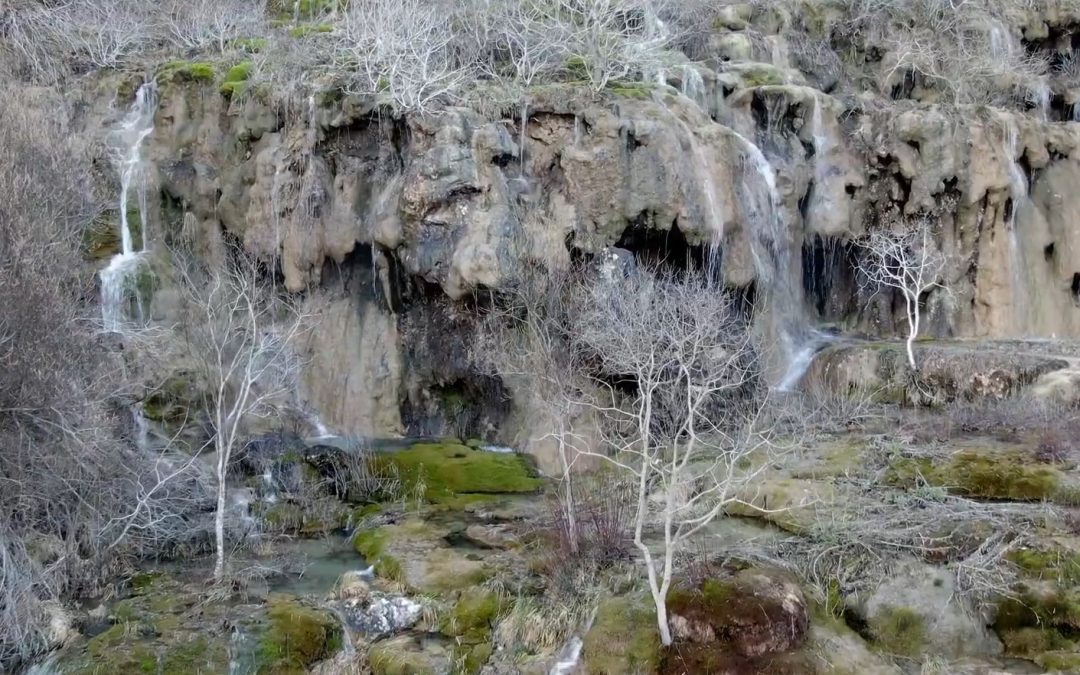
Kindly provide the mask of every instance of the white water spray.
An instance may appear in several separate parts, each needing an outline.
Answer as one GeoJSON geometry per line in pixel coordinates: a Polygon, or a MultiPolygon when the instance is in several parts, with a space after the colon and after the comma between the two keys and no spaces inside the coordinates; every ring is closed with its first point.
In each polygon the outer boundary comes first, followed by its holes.
{"type": "Polygon", "coordinates": [[[121,252],[114,256],[107,267],[100,272],[104,329],[111,331],[120,331],[125,319],[124,307],[129,296],[128,281],[138,268],[140,255],[146,248],[147,237],[148,193],[142,149],[143,141],[153,132],[153,120],[157,104],[156,89],[153,82],[147,82],[138,89],[135,102],[112,136],[115,153],[114,157],[120,177],[121,187],[118,206],[120,226],[121,252]],[[129,220],[131,190],[135,190],[137,209],[141,229],[140,248],[136,250],[129,220]]]}
{"type": "Polygon", "coordinates": [[[1008,240],[1010,269],[1012,278],[1012,289],[1014,308],[1014,318],[1017,326],[1027,326],[1026,315],[1030,300],[1026,278],[1023,256],[1016,226],[1017,214],[1022,204],[1028,198],[1028,181],[1019,163],[1020,147],[1018,130],[1014,121],[1010,118],[1005,120],[1006,131],[1004,152],[1006,156],[1010,182],[1010,194],[1012,205],[1005,224],[1008,240]]]}
{"type": "Polygon", "coordinates": [[[1051,91],[1050,86],[1046,78],[1040,78],[1034,85],[1030,93],[1030,100],[1038,113],[1039,119],[1043,122],[1049,121],[1049,114],[1051,103],[1051,91]]]}
{"type": "Polygon", "coordinates": [[[989,37],[991,50],[991,54],[995,60],[1004,60],[1009,58],[1017,51],[1018,47],[1015,39],[1011,33],[1001,21],[997,19],[991,19],[989,27],[989,37]]]}
{"type": "Polygon", "coordinates": [[[681,87],[681,94],[694,102],[699,108],[707,114],[710,114],[708,103],[708,94],[702,77],[698,69],[689,65],[683,67],[681,87]]]}

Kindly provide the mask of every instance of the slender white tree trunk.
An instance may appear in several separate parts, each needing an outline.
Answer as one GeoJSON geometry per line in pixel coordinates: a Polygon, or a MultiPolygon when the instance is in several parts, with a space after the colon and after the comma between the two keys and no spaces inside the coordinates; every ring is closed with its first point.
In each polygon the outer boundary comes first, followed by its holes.
{"type": "Polygon", "coordinates": [[[918,332],[919,324],[919,316],[918,301],[917,297],[913,303],[909,296],[905,293],[905,298],[909,328],[908,337],[906,343],[906,347],[909,364],[912,370],[916,371],[917,367],[913,351],[913,344],[918,332]]]}
{"type": "Polygon", "coordinates": [[[228,450],[225,444],[220,441],[220,435],[223,430],[219,425],[219,436],[216,472],[218,486],[217,493],[217,506],[215,516],[215,542],[216,556],[214,572],[215,581],[220,581],[224,578],[225,566],[225,538],[224,534],[225,524],[227,488],[226,484],[228,460],[228,450]]]}

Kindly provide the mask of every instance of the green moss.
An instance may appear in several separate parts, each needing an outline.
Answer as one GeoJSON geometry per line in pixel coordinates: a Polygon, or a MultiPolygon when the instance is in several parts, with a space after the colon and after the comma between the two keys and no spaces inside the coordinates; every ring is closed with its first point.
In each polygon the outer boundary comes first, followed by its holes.
{"type": "Polygon", "coordinates": [[[780,70],[771,66],[760,65],[760,66],[744,69],[741,73],[744,83],[749,87],[780,85],[784,84],[784,77],[780,70]]]}
{"type": "Polygon", "coordinates": [[[332,24],[320,23],[318,24],[307,24],[290,28],[288,32],[291,37],[300,39],[312,34],[330,33],[334,30],[332,24]]]}
{"type": "Polygon", "coordinates": [[[83,250],[87,258],[91,260],[103,260],[111,257],[121,252],[121,239],[117,219],[108,215],[114,211],[95,218],[83,231],[83,250]]]}
{"type": "Polygon", "coordinates": [[[166,423],[180,423],[192,417],[202,407],[194,376],[190,373],[178,371],[169,376],[158,389],[150,393],[142,402],[144,416],[151,420],[166,423]]]}
{"type": "Polygon", "coordinates": [[[1067,652],[1063,651],[1061,652],[1047,653],[1041,655],[1035,659],[1037,664],[1048,671],[1057,671],[1069,673],[1075,673],[1080,672],[1080,653],[1073,651],[1067,652]]]}
{"type": "Polygon", "coordinates": [[[387,535],[384,527],[375,529],[360,531],[353,538],[353,547],[368,563],[374,566],[374,571],[378,576],[403,583],[405,579],[404,570],[399,560],[385,552],[385,544],[387,540],[387,535]]]}
{"type": "Polygon", "coordinates": [[[661,647],[654,608],[647,602],[622,597],[606,599],[600,603],[592,627],[584,638],[582,655],[584,672],[590,675],[620,675],[637,672],[655,672],[660,665],[661,647]]]}
{"type": "Polygon", "coordinates": [[[177,82],[185,82],[208,83],[213,82],[216,76],[215,68],[213,64],[205,62],[170,61],[159,68],[157,74],[157,81],[161,84],[177,82]]]}
{"type": "Polygon", "coordinates": [[[487,494],[524,493],[537,491],[541,484],[533,468],[522,455],[484,452],[455,443],[420,443],[401,451],[377,456],[373,461],[377,469],[396,471],[407,490],[422,491],[424,498],[431,502],[438,502],[462,493],[487,494]]]}
{"type": "Polygon", "coordinates": [[[225,76],[224,80],[219,89],[222,95],[230,98],[235,95],[243,93],[247,86],[247,82],[250,77],[253,65],[251,61],[243,61],[229,69],[225,76]]]}
{"type": "Polygon", "coordinates": [[[1022,452],[965,451],[954,454],[947,464],[935,464],[927,458],[903,458],[893,461],[886,479],[895,484],[914,487],[920,478],[931,486],[946,488],[953,492],[971,497],[1025,501],[1052,499],[1058,494],[1061,482],[1061,474],[1057,469],[1036,463],[1022,452]]]}
{"type": "Polygon", "coordinates": [[[651,96],[652,88],[651,84],[643,82],[615,81],[608,84],[607,90],[614,95],[622,98],[626,98],[638,100],[648,100],[651,96]]]}
{"type": "Polygon", "coordinates": [[[385,547],[386,537],[386,531],[382,528],[373,529],[357,532],[353,539],[353,547],[365,560],[370,562],[375,560],[382,554],[385,547]]]}
{"type": "Polygon", "coordinates": [[[577,55],[573,55],[568,58],[564,64],[564,70],[571,76],[577,79],[582,80],[587,79],[590,69],[590,65],[584,56],[577,55]]]}
{"type": "Polygon", "coordinates": [[[1080,631],[1080,588],[1074,585],[1062,586],[1035,586],[1020,584],[1015,590],[1019,597],[1006,599],[999,604],[994,624],[997,631],[1028,627],[1056,627],[1068,631],[1080,631]]]}
{"type": "Polygon", "coordinates": [[[480,671],[490,658],[494,648],[490,642],[484,642],[475,644],[457,644],[452,653],[453,661],[451,672],[455,675],[474,675],[480,671]]]}
{"type": "Polygon", "coordinates": [[[189,642],[171,646],[160,655],[158,675],[189,675],[193,673],[210,673],[227,672],[229,665],[228,647],[221,641],[212,642],[201,636],[189,642]]]}
{"type": "Polygon", "coordinates": [[[340,649],[342,637],[340,625],[335,617],[327,612],[301,605],[291,600],[276,599],[271,602],[268,612],[269,626],[260,639],[258,672],[270,674],[301,673],[314,663],[330,657],[340,649]]]}
{"type": "Polygon", "coordinates": [[[868,627],[876,645],[890,654],[905,656],[913,656],[919,653],[926,641],[926,627],[924,618],[911,608],[883,606],[869,622],[868,627]]]}
{"type": "Polygon", "coordinates": [[[232,47],[239,50],[251,53],[257,53],[265,49],[269,41],[265,38],[239,38],[231,42],[232,47]]]}
{"type": "Polygon", "coordinates": [[[128,581],[129,585],[134,593],[138,595],[144,594],[152,588],[157,582],[163,578],[162,572],[140,572],[132,576],[128,581]]]}
{"type": "Polygon", "coordinates": [[[1060,584],[1071,585],[1080,585],[1080,553],[1056,550],[1022,549],[1008,553],[1008,559],[1019,567],[1024,576],[1041,580],[1055,581],[1060,584]]]}
{"type": "Polygon", "coordinates": [[[451,611],[445,615],[440,623],[440,632],[449,637],[457,638],[473,644],[488,640],[497,618],[503,609],[503,604],[497,594],[480,588],[474,588],[464,591],[451,611]]]}

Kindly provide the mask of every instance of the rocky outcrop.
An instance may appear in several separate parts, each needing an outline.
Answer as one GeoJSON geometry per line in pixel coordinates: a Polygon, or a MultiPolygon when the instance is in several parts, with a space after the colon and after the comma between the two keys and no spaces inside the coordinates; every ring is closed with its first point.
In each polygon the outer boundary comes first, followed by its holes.
{"type": "MultiPolygon", "coordinates": [[[[865,54],[868,79],[852,88],[824,60],[813,61],[803,41],[852,39],[827,30],[845,18],[839,7],[767,8],[747,4],[725,9],[690,60],[673,52],[670,65],[648,82],[614,82],[601,93],[572,82],[531,87],[525,98],[526,116],[489,114],[457,104],[425,116],[396,116],[369,99],[345,94],[331,73],[309,77],[304,94],[283,104],[254,84],[245,96],[224,97],[212,81],[163,80],[153,135],[146,142],[164,222],[148,224],[164,239],[187,239],[205,256],[221,255],[222,234],[269,262],[292,293],[318,289],[326,295],[320,327],[310,336],[305,387],[311,406],[334,431],[365,436],[453,433],[527,445],[543,420],[528,419],[526,393],[506,391],[478,376],[466,359],[473,299],[510,283],[525,263],[559,266],[614,245],[676,266],[715,264],[723,283],[788,321],[788,334],[819,322],[883,337],[903,329],[903,304],[897,295],[862,289],[856,240],[869,229],[927,224],[947,262],[938,287],[925,294],[927,334],[938,337],[1080,337],[1079,198],[1068,190],[1080,177],[1080,128],[1065,111],[1080,95],[1054,79],[1046,109],[1029,113],[950,104],[931,83],[881,71],[881,55],[865,54]]],[[[1076,17],[1035,8],[994,29],[1031,50],[1061,53],[1076,17]]]]}

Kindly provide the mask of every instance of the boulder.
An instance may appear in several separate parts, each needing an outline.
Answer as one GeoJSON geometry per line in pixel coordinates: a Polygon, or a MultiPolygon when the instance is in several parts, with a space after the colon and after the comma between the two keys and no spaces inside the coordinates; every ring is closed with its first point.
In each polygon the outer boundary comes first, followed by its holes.
{"type": "Polygon", "coordinates": [[[809,617],[806,600],[798,584],[784,573],[763,569],[746,569],[727,579],[712,579],[704,581],[699,588],[673,590],[668,597],[669,620],[674,639],[694,643],[717,644],[719,649],[732,651],[740,656],[752,658],[787,652],[799,647],[805,639],[809,623],[809,617]]]}
{"type": "Polygon", "coordinates": [[[974,656],[994,656],[1002,653],[1002,644],[987,626],[988,621],[957,601],[955,575],[946,570],[912,558],[899,563],[885,580],[861,602],[852,603],[854,612],[867,624],[869,633],[878,646],[890,653],[906,656],[934,655],[952,659],[974,656]]]}
{"type": "Polygon", "coordinates": [[[420,617],[422,609],[420,604],[402,595],[390,595],[372,590],[367,596],[349,598],[334,604],[344,617],[350,630],[360,634],[372,641],[382,639],[399,633],[413,626],[420,617]]]}

